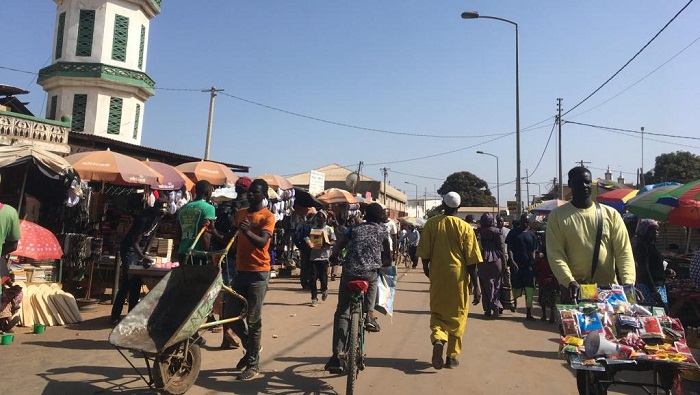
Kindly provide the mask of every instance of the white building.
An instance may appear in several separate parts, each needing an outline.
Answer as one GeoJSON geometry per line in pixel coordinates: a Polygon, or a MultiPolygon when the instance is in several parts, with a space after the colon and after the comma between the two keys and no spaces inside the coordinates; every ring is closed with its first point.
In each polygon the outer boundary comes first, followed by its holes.
{"type": "Polygon", "coordinates": [[[67,115],[72,117],[72,130],[100,136],[134,144],[140,144],[145,101],[154,95],[155,82],[145,73],[147,63],[149,20],[160,13],[161,0],[54,0],[57,6],[52,64],[40,70],[37,81],[48,94],[47,119],[58,120],[67,115]]]}

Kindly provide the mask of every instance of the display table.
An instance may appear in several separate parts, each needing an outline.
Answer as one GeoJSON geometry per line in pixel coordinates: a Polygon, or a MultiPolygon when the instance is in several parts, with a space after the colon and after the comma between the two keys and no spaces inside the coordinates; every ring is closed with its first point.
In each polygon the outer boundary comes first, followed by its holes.
{"type": "Polygon", "coordinates": [[[659,389],[668,395],[680,381],[676,380],[682,371],[700,371],[699,367],[688,345],[693,344],[694,336],[686,337],[686,332],[680,320],[667,315],[663,308],[644,306],[635,303],[634,293],[626,293],[624,287],[613,285],[604,289],[593,285],[583,285],[579,297],[585,301],[574,305],[557,305],[560,317],[562,337],[559,350],[565,357],[570,367],[575,370],[579,394],[605,394],[609,386],[618,385],[644,388],[647,393],[657,393],[659,389]],[[643,382],[618,379],[615,375],[624,371],[648,371],[653,375],[643,382]]]}
{"type": "Polygon", "coordinates": [[[147,269],[140,265],[130,265],[129,268],[129,276],[139,277],[144,285],[150,290],[154,288],[166,274],[170,272],[171,269],[167,268],[156,268],[152,267],[147,269]]]}

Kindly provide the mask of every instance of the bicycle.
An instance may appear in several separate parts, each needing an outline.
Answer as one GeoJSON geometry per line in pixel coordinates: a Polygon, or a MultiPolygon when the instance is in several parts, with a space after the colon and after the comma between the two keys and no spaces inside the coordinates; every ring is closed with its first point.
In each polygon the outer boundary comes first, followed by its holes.
{"type": "Polygon", "coordinates": [[[369,286],[368,280],[354,280],[348,282],[348,288],[351,294],[350,297],[351,301],[350,312],[351,319],[348,338],[343,353],[338,357],[345,362],[347,376],[346,395],[353,395],[355,384],[359,371],[365,369],[365,357],[364,353],[365,347],[365,324],[366,314],[363,309],[364,296],[369,286]]]}
{"type": "Polygon", "coordinates": [[[406,268],[410,268],[412,265],[412,261],[410,255],[408,251],[408,247],[407,243],[404,242],[404,243],[400,245],[398,253],[397,262],[397,266],[400,266],[402,262],[406,268]]]}

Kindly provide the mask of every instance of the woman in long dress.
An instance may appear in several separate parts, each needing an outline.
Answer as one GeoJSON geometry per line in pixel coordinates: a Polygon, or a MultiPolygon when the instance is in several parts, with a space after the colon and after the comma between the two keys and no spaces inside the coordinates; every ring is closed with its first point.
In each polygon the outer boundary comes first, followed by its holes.
{"type": "Polygon", "coordinates": [[[482,289],[482,301],[485,314],[488,317],[498,318],[503,308],[500,299],[500,293],[503,265],[505,261],[505,246],[503,234],[496,226],[496,221],[492,214],[488,213],[484,213],[480,219],[480,227],[479,231],[481,243],[483,262],[479,265],[478,274],[482,289]]]}

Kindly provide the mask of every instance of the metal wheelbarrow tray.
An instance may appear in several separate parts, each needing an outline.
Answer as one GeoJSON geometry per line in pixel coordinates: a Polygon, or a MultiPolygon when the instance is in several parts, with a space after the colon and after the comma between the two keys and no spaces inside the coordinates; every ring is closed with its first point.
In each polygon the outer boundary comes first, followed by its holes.
{"type": "Polygon", "coordinates": [[[198,375],[201,362],[199,346],[192,343],[198,339],[198,330],[212,311],[214,302],[222,287],[222,282],[218,266],[192,266],[188,265],[172,269],[120,322],[109,335],[109,340],[149,386],[166,393],[183,393],[192,386],[198,375]],[[146,362],[149,377],[148,381],[124,354],[121,349],[127,349],[142,354],[146,362]]]}

